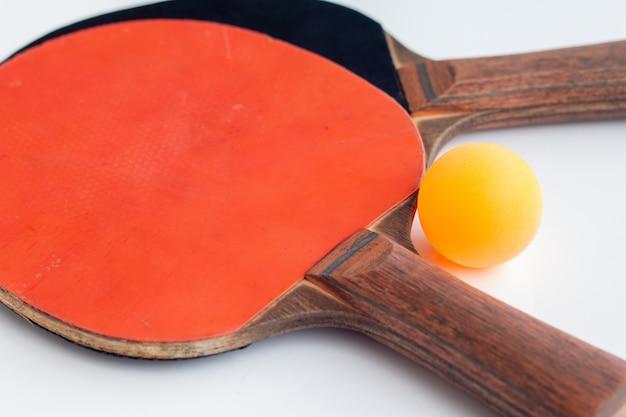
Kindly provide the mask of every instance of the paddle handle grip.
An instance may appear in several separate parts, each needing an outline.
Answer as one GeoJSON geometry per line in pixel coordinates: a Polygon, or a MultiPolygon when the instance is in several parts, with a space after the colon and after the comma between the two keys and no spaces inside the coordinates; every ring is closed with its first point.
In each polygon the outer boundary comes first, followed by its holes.
{"type": "Polygon", "coordinates": [[[480,400],[503,416],[551,416],[574,417],[624,416],[626,412],[626,362],[543,323],[485,294],[423,260],[420,256],[374,232],[364,230],[342,244],[310,271],[307,278],[372,319],[359,324],[358,329],[433,371],[480,400]]]}
{"type": "Polygon", "coordinates": [[[465,131],[496,127],[553,122],[621,117],[626,116],[626,40],[596,45],[497,57],[434,61],[413,55],[412,63],[400,66],[398,73],[412,114],[417,117],[433,114],[472,113],[478,116],[466,124],[465,131]]]}

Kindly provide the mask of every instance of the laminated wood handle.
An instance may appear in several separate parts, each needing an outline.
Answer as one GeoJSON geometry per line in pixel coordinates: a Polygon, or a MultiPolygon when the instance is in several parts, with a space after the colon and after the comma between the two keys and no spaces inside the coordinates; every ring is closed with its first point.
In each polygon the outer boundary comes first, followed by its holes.
{"type": "Polygon", "coordinates": [[[416,56],[416,62],[399,67],[399,71],[412,113],[426,113],[434,111],[438,113],[534,108],[558,107],[599,106],[614,106],[626,102],[626,40],[605,44],[497,57],[436,61],[429,60],[416,56]]]}
{"type": "Polygon", "coordinates": [[[624,416],[626,396],[626,362],[543,323],[469,286],[451,275],[429,264],[418,255],[374,232],[365,229],[340,246],[311,270],[307,278],[370,318],[372,322],[362,323],[360,330],[426,367],[477,398],[504,416],[550,416],[575,417],[624,416]]]}
{"type": "Polygon", "coordinates": [[[427,151],[429,165],[437,153],[450,139],[466,131],[513,126],[626,117],[626,41],[524,54],[494,57],[436,61],[430,60],[411,52],[393,39],[389,37],[389,43],[409,109],[417,124],[427,151]]]}

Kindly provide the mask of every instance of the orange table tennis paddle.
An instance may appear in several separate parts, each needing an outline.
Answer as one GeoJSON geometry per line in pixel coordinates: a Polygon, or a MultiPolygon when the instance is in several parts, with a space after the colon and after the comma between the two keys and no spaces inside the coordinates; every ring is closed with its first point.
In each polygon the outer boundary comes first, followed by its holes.
{"type": "MultiPolygon", "coordinates": [[[[0,67],[0,250],[0,300],[28,319],[76,343],[107,352],[145,358],[181,358],[213,354],[241,347],[260,339],[306,327],[333,326],[361,331],[438,373],[504,415],[605,416],[623,412],[626,386],[626,364],[621,360],[554,329],[478,291],[428,263],[412,251],[408,235],[414,211],[414,203],[426,156],[412,118],[388,95],[328,60],[259,33],[215,23],[155,19],[101,26],[51,40],[14,57],[0,67]]],[[[592,109],[592,116],[620,113],[623,84],[587,87],[596,94],[593,102],[582,100],[563,113],[572,118],[571,109],[592,109]]],[[[446,120],[453,130],[460,119],[442,112],[425,131],[432,132],[446,120]]],[[[495,125],[505,119],[481,116],[495,125]]]]}

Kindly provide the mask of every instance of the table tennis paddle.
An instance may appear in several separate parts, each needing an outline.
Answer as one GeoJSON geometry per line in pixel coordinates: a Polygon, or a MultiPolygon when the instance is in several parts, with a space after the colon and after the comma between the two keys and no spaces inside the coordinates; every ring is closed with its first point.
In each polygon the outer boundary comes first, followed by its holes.
{"type": "MultiPolygon", "coordinates": [[[[622,361],[547,326],[483,294],[430,265],[394,240],[402,240],[406,247],[414,208],[414,193],[423,169],[422,144],[408,114],[386,95],[345,70],[317,56],[262,35],[224,25],[186,21],[156,20],[103,26],[52,40],[13,58],[0,67],[2,144],[0,148],[0,190],[6,198],[0,204],[0,284],[2,301],[23,316],[79,344],[123,355],[162,358],[191,357],[227,351],[273,335],[312,326],[335,326],[362,331],[423,364],[505,415],[615,415],[623,406],[626,367],[622,361]]],[[[613,103],[611,95],[596,100],[613,103]]]]}

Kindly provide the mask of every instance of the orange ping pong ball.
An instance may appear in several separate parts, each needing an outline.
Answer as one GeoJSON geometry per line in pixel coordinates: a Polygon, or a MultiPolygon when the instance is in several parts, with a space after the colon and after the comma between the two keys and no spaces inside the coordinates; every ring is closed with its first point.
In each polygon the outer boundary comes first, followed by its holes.
{"type": "Polygon", "coordinates": [[[463,266],[481,268],[498,265],[515,257],[527,247],[534,237],[539,227],[542,214],[542,195],[539,182],[531,167],[516,153],[501,145],[485,143],[472,143],[453,148],[435,161],[425,175],[418,196],[418,216],[425,235],[435,250],[448,259],[463,266]]]}

